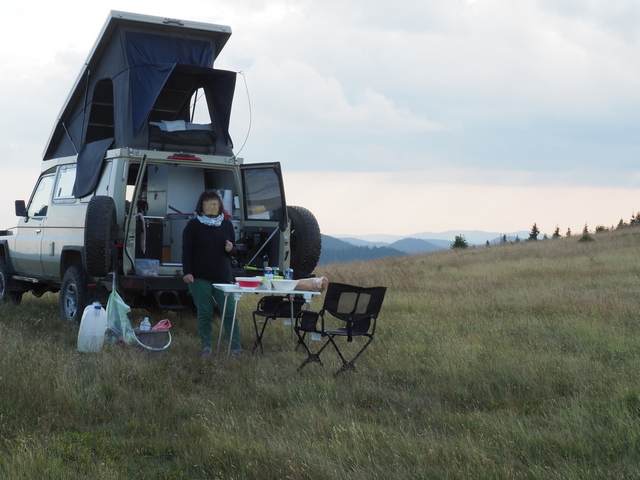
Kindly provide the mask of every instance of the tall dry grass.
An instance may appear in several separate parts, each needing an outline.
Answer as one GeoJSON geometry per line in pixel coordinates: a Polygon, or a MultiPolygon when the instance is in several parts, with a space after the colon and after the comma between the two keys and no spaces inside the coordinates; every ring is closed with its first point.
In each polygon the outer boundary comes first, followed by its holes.
{"type": "MultiPolygon", "coordinates": [[[[595,234],[595,242],[579,243],[576,238],[528,242],[375,261],[324,266],[316,272],[334,281],[370,286],[388,286],[376,340],[358,361],[359,371],[332,377],[339,364],[334,352],[326,351],[324,368],[314,363],[295,373],[303,354],[291,350],[290,331],[284,324],[266,327],[265,355],[201,362],[194,317],[171,315],[175,341],[165,355],[155,357],[109,345],[97,354],[79,354],[75,349],[77,326],[58,321],[56,295],[24,299],[22,306],[0,306],[0,478],[354,478],[550,478],[565,479],[636,478],[640,477],[640,388],[636,379],[640,361],[640,318],[636,293],[639,277],[640,231],[630,229],[595,234]]],[[[243,344],[250,346],[253,328],[248,317],[241,317],[243,344]]],[[[245,294],[239,309],[249,313],[258,298],[245,294]]],[[[139,322],[144,312],[132,312],[132,322],[139,322]]]]}

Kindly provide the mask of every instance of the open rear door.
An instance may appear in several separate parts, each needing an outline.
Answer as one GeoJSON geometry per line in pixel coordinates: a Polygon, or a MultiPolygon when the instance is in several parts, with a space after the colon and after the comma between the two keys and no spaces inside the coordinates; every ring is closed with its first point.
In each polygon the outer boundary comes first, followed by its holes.
{"type": "Polygon", "coordinates": [[[282,272],[286,267],[288,247],[288,222],[281,168],[279,162],[271,163],[254,164],[241,166],[242,174],[242,213],[244,220],[244,235],[251,245],[246,265],[251,267],[262,268],[267,265],[280,268],[282,272]]]}

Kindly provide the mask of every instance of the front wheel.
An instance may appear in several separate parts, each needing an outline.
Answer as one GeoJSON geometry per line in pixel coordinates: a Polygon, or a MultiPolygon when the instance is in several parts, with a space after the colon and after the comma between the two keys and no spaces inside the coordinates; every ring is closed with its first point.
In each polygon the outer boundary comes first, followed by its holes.
{"type": "Polygon", "coordinates": [[[17,305],[21,302],[23,292],[19,291],[9,291],[9,276],[5,257],[0,257],[0,303],[6,303],[11,302],[17,305]]]}
{"type": "Polygon", "coordinates": [[[65,272],[60,291],[60,314],[63,320],[73,322],[80,322],[86,303],[86,294],[84,273],[81,265],[73,265],[65,272]]]}

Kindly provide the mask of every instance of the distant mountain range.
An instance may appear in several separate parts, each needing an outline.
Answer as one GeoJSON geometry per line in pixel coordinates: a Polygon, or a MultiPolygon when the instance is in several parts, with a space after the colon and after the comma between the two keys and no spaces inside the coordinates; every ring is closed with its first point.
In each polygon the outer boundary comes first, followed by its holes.
{"type": "Polygon", "coordinates": [[[450,248],[457,235],[463,235],[466,239],[470,246],[485,246],[487,241],[491,244],[500,243],[502,237],[506,235],[507,241],[524,240],[530,236],[528,231],[505,233],[474,231],[448,231],[450,232],[434,233],[426,232],[406,237],[382,234],[376,235],[365,235],[356,237],[343,235],[333,236],[322,235],[322,249],[319,264],[338,263],[352,261],[426,253],[450,248]]]}
{"type": "Polygon", "coordinates": [[[437,233],[431,232],[425,232],[402,236],[397,235],[381,234],[360,235],[356,236],[350,235],[334,235],[332,237],[347,241],[357,240],[375,243],[380,242],[381,245],[388,245],[403,239],[408,238],[424,240],[433,243],[437,240],[448,242],[447,249],[457,235],[464,235],[470,245],[485,245],[488,240],[491,243],[499,242],[499,239],[506,234],[508,239],[518,236],[520,240],[528,239],[530,231],[506,232],[490,232],[474,230],[451,230],[437,233]]]}

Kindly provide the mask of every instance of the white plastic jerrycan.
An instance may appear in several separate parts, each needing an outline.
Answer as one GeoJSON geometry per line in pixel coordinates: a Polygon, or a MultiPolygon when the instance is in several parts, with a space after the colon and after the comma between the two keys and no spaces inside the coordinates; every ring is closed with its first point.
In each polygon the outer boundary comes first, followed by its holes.
{"type": "Polygon", "coordinates": [[[78,335],[78,350],[82,352],[96,352],[100,351],[103,345],[105,336],[105,332],[107,324],[107,317],[106,312],[99,302],[94,302],[93,304],[86,307],[83,313],[78,335]]]}

